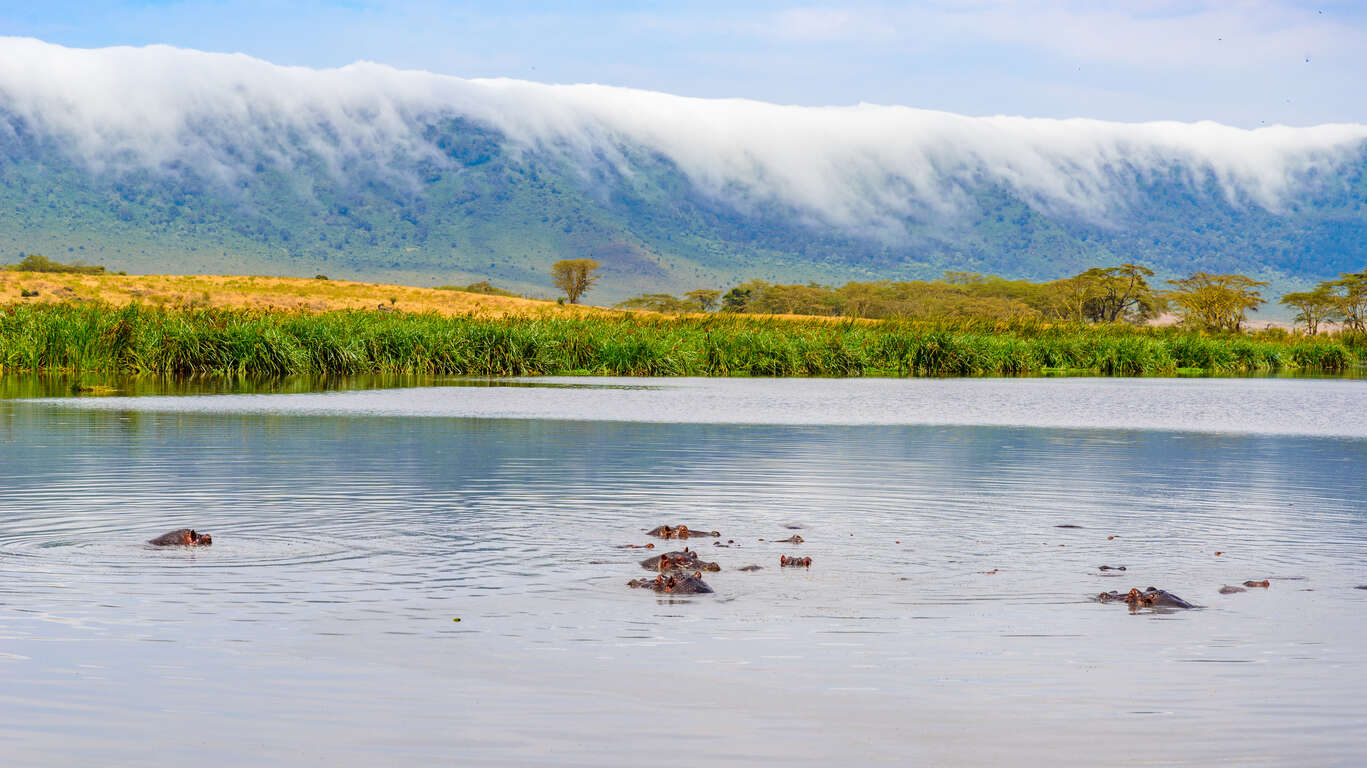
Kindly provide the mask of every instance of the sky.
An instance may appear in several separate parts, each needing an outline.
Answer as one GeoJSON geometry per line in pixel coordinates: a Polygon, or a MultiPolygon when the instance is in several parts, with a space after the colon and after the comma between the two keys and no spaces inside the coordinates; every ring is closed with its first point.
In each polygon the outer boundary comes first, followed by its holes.
{"type": "Polygon", "coordinates": [[[702,97],[740,97],[799,105],[893,104],[982,116],[1083,117],[1117,121],[1208,120],[1249,128],[1275,124],[1367,123],[1367,2],[1267,0],[1112,2],[1101,0],[990,0],[914,3],[865,2],[809,3],[696,0],[689,2],[457,2],[378,0],[42,0],[0,0],[0,36],[26,36],[73,47],[162,44],[219,52],[240,52],[280,64],[331,68],[361,60],[464,77],[508,77],[550,83],[600,83],[702,97]]]}

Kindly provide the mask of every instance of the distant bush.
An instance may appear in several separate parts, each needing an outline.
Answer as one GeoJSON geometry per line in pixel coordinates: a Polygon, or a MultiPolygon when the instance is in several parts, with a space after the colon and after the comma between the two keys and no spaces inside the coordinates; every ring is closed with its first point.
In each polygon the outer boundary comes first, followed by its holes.
{"type": "Polygon", "coordinates": [[[316,280],[328,281],[330,279],[326,275],[318,274],[314,276],[315,281],[316,280]]]}
{"type": "Polygon", "coordinates": [[[464,286],[437,286],[437,290],[450,290],[489,295],[512,297],[519,297],[519,294],[495,286],[486,280],[477,282],[464,286]]]}
{"type": "Polygon", "coordinates": [[[19,263],[6,267],[10,270],[22,272],[56,273],[101,274],[105,274],[107,269],[103,266],[85,265],[78,262],[70,264],[65,264],[51,260],[37,254],[28,254],[19,263]]]}
{"type": "Polygon", "coordinates": [[[698,304],[680,299],[668,294],[645,294],[616,304],[617,308],[636,309],[641,309],[665,313],[679,313],[699,311],[698,304]]]}

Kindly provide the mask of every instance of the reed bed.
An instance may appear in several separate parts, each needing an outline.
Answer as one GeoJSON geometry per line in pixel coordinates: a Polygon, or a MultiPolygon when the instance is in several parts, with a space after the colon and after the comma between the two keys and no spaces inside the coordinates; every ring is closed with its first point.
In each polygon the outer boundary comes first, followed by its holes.
{"type": "Polygon", "coordinates": [[[1175,329],[1120,326],[1064,326],[1027,322],[831,322],[724,315],[674,317],[631,315],[490,317],[357,311],[313,313],[240,309],[176,309],[84,303],[0,306],[0,372],[92,372],[121,374],[275,376],[300,375],[420,374],[498,376],[573,374],[639,376],[993,376],[1066,372],[1116,376],[1149,376],[1201,371],[1216,374],[1281,372],[1342,373],[1361,366],[1367,340],[1353,336],[1307,338],[1284,333],[1211,335],[1175,329]]]}

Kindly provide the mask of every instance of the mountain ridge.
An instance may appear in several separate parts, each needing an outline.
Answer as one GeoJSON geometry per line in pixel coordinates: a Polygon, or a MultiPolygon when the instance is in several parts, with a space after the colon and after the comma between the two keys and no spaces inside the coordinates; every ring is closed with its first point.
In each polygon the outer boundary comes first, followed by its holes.
{"type": "Polygon", "coordinates": [[[805,108],[736,100],[693,99],[603,86],[545,86],[517,81],[471,81],[364,64],[331,71],[281,67],[247,57],[166,48],[78,50],[7,37],[0,43],[0,188],[0,262],[30,251],[133,271],[295,274],[432,284],[488,279],[531,294],[550,295],[548,264],[560,258],[596,257],[607,272],[595,300],[730,284],[749,278],[788,282],[931,278],[952,269],[1045,280],[1120,262],[1143,262],[1168,278],[1196,270],[1243,272],[1274,281],[1274,289],[1302,286],[1367,264],[1367,125],[1244,130],[1208,123],[1115,124],[1096,121],[966,117],[895,107],[805,108]]]}

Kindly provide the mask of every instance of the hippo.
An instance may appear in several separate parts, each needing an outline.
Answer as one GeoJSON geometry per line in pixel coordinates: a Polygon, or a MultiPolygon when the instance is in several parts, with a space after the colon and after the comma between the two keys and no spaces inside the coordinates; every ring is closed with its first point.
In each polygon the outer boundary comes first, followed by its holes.
{"type": "Polygon", "coordinates": [[[1365,585],[1358,585],[1354,587],[1355,589],[1360,590],[1367,590],[1367,584],[1363,584],[1365,585]]]}
{"type": "Polygon", "coordinates": [[[1100,602],[1120,601],[1127,603],[1132,610],[1144,607],[1150,607],[1188,609],[1195,608],[1192,604],[1169,592],[1151,586],[1142,592],[1136,588],[1132,588],[1127,594],[1121,594],[1115,591],[1100,593],[1097,598],[1100,602]]]}
{"type": "Polygon", "coordinates": [[[799,544],[804,542],[804,539],[799,535],[794,534],[794,535],[787,539],[777,540],[777,543],[784,543],[799,544]]]}
{"type": "Polygon", "coordinates": [[[1081,529],[1084,527],[1079,525],[1073,524],[1060,524],[1053,527],[1063,529],[1081,529]]]}
{"type": "Polygon", "coordinates": [[[1219,594],[1233,594],[1242,593],[1247,591],[1244,587],[1225,585],[1219,589],[1219,594]]]}
{"type": "Polygon", "coordinates": [[[743,572],[755,572],[763,569],[758,565],[753,564],[740,567],[736,570],[743,572]]]}
{"type": "Polygon", "coordinates": [[[696,528],[691,528],[686,525],[681,524],[673,527],[666,525],[659,526],[648,532],[648,535],[655,536],[666,539],[674,538],[685,539],[696,536],[702,536],[719,537],[720,533],[716,531],[708,531],[696,528]]]}
{"type": "Polygon", "coordinates": [[[683,574],[661,574],[653,579],[634,579],[628,582],[628,587],[650,589],[658,593],[679,594],[705,594],[714,592],[701,578],[701,572],[695,572],[691,575],[683,574]]]}
{"type": "Polygon", "coordinates": [[[1258,581],[1250,580],[1243,582],[1243,586],[1251,588],[1270,588],[1270,581],[1265,579],[1266,580],[1258,581]]]}
{"type": "Polygon", "coordinates": [[[1098,567],[1098,570],[1103,571],[1125,571],[1127,570],[1126,566],[1114,566],[1102,565],[1098,567]]]}
{"type": "Polygon", "coordinates": [[[192,529],[178,529],[164,534],[148,541],[149,545],[158,546],[209,546],[213,543],[211,535],[199,533],[192,529]]]}
{"type": "Polygon", "coordinates": [[[686,548],[682,551],[669,552],[640,561],[641,566],[646,569],[662,572],[674,570],[697,570],[715,572],[722,570],[717,563],[703,561],[695,552],[686,548]]]}
{"type": "Polygon", "coordinates": [[[617,548],[628,549],[654,549],[655,545],[652,543],[648,543],[643,545],[633,544],[618,545],[617,548]]]}
{"type": "Polygon", "coordinates": [[[790,558],[785,555],[780,557],[780,567],[810,567],[812,561],[812,557],[796,557],[790,558]]]}

